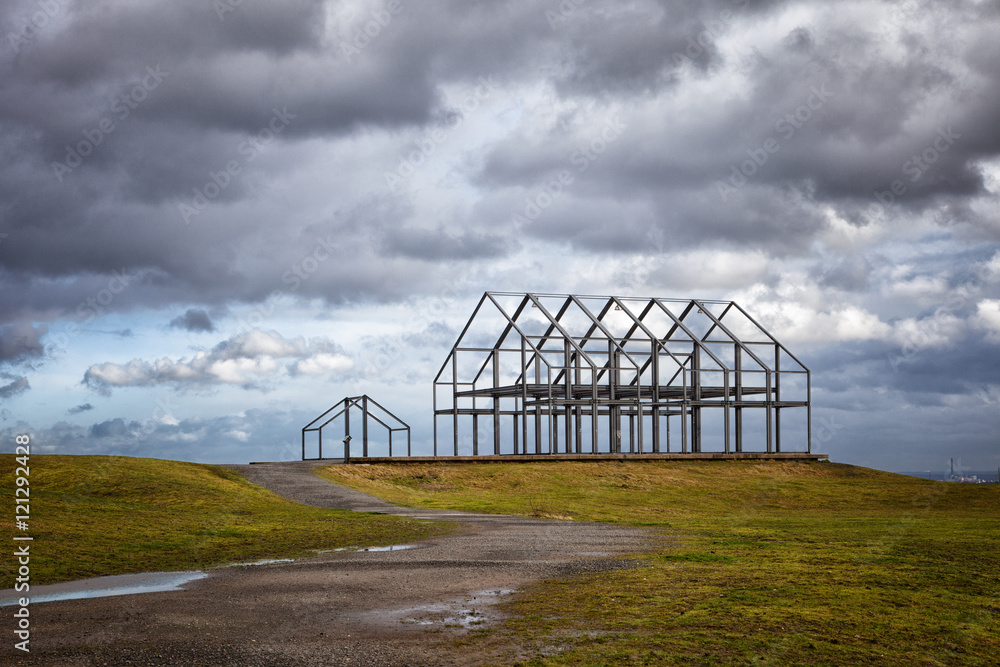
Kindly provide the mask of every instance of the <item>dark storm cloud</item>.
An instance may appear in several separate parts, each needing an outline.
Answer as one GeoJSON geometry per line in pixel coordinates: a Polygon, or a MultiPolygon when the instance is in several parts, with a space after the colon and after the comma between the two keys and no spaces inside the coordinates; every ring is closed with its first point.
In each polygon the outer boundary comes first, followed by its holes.
{"type": "MultiPolygon", "coordinates": [[[[711,4],[675,4],[662,8],[649,2],[619,7],[587,7],[563,17],[564,9],[555,11],[563,20],[554,19],[552,12],[546,15],[554,30],[563,32],[574,66],[563,75],[555,74],[558,90],[566,96],[581,93],[600,96],[617,93],[635,94],[656,91],[676,81],[676,69],[688,64],[701,71],[707,70],[719,57],[713,41],[718,35],[706,27],[699,17],[711,15],[711,4]]],[[[732,13],[747,2],[724,5],[730,22],[732,13]]],[[[723,32],[729,22],[716,19],[717,31],[723,32]]]]}
{"type": "Polygon", "coordinates": [[[89,432],[89,437],[98,439],[109,438],[121,439],[119,438],[131,439],[137,437],[139,431],[141,427],[140,422],[132,421],[127,423],[121,418],[116,418],[107,421],[92,425],[89,432]]]}
{"type": "Polygon", "coordinates": [[[910,351],[905,350],[891,357],[890,362],[893,372],[879,377],[886,385],[903,392],[925,394],[975,394],[984,386],[1000,384],[996,371],[1000,366],[1000,350],[996,344],[988,342],[977,336],[971,336],[959,345],[934,347],[910,351]]]}
{"type": "Polygon", "coordinates": [[[473,260],[498,257],[504,255],[510,244],[505,238],[498,235],[475,232],[456,234],[444,229],[429,230],[406,228],[387,230],[382,245],[383,251],[390,256],[403,256],[430,261],[445,260],[473,260]]]}
{"type": "MultiPolygon", "coordinates": [[[[833,14],[820,2],[810,7],[819,19],[770,35],[769,19],[788,4],[718,0],[711,2],[564,3],[452,2],[423,7],[403,3],[390,15],[374,4],[299,2],[264,6],[244,2],[221,16],[206,2],[60,5],[61,17],[0,55],[0,224],[4,233],[3,279],[15,288],[0,294],[6,320],[38,313],[88,318],[115,270],[138,276],[101,308],[108,312],[143,307],[226,305],[230,301],[259,302],[275,294],[322,298],[330,302],[401,299],[441,280],[428,263],[449,259],[497,260],[529,244],[504,242],[511,221],[560,169],[573,173],[574,183],[521,232],[521,241],[532,238],[601,253],[647,251],[652,238],[673,246],[752,246],[776,255],[804,253],[827,225],[826,208],[862,225],[878,223],[866,211],[897,179],[907,187],[891,206],[902,212],[933,209],[995,237],[989,216],[966,200],[983,192],[984,176],[975,163],[1000,151],[996,13],[992,6],[926,6],[926,13],[873,21],[858,7],[833,14]],[[371,135],[434,127],[456,112],[444,103],[444,87],[472,85],[489,76],[509,95],[544,86],[554,120],[548,128],[529,123],[488,144],[466,176],[483,191],[471,214],[432,220],[415,207],[360,201],[333,202],[341,217],[315,216],[303,202],[316,193],[269,189],[317,139],[352,137],[359,148],[371,135]],[[609,122],[626,126],[592,159],[572,161],[600,138],[609,122]],[[723,196],[719,190],[748,160],[768,158],[723,196]],[[178,210],[213,192],[204,210],[186,220],[178,210]],[[759,47],[740,48],[741,38],[769,35],[759,47]],[[911,160],[931,154],[926,169],[911,160]]],[[[3,30],[18,32],[38,6],[27,0],[4,5],[3,30]]],[[[860,274],[830,274],[837,284],[862,285],[860,274]]]]}
{"type": "Polygon", "coordinates": [[[15,41],[10,44],[26,60],[30,59],[38,69],[71,84],[77,82],[79,77],[87,77],[120,67],[122,52],[132,49],[148,54],[166,57],[185,51],[201,58],[215,53],[243,49],[283,54],[316,45],[323,20],[323,0],[290,0],[281,4],[239,3],[237,11],[218,11],[223,4],[195,0],[180,0],[170,3],[141,3],[99,2],[79,3],[56,0],[52,3],[20,2],[7,3],[0,19],[4,24],[6,41],[10,41],[10,33],[28,36],[28,41],[15,41]],[[23,30],[40,8],[52,18],[51,24],[38,27],[34,38],[23,30]]]}
{"type": "Polygon", "coordinates": [[[22,321],[0,327],[0,363],[17,363],[41,357],[45,351],[45,347],[40,339],[49,331],[46,325],[35,326],[29,322],[22,321]]]}
{"type": "Polygon", "coordinates": [[[9,399],[20,394],[24,393],[30,389],[30,383],[26,377],[17,377],[4,373],[0,377],[6,379],[14,378],[12,382],[0,385],[0,398],[9,399]]]}
{"type": "Polygon", "coordinates": [[[188,309],[184,314],[173,319],[170,323],[171,327],[184,329],[188,331],[197,332],[211,332],[215,330],[215,326],[207,312],[201,309],[188,309]]]}
{"type": "MultiPolygon", "coordinates": [[[[144,272],[150,279],[117,296],[110,309],[126,309],[138,300],[150,305],[184,301],[197,292],[199,301],[221,303],[223,292],[255,301],[269,294],[281,280],[248,286],[230,264],[234,257],[216,252],[252,235],[266,221],[254,219],[179,229],[176,206],[234,159],[251,160],[271,145],[293,135],[340,134],[362,125],[423,123],[435,109],[437,93],[422,73],[378,59],[374,48],[365,51],[367,63],[345,63],[339,46],[356,22],[371,17],[348,14],[315,1],[269,7],[241,6],[219,19],[209,3],[172,3],[70,7],[60,4],[61,18],[0,57],[0,202],[0,226],[9,235],[4,263],[10,281],[27,281],[33,307],[48,301],[55,312],[71,310],[97,291],[82,286],[90,274],[107,274],[110,270],[144,272]],[[44,276],[73,277],[53,295],[44,284],[44,276]],[[349,21],[328,38],[323,36],[328,9],[334,23],[349,21]]],[[[233,178],[213,202],[217,207],[256,195],[246,180],[233,178]]],[[[16,31],[37,7],[27,1],[6,9],[5,25],[16,31]]],[[[28,305],[16,294],[3,294],[8,318],[28,305]]],[[[361,283],[361,292],[379,291],[379,284],[361,283]]],[[[406,20],[405,14],[396,18],[396,28],[406,20]]],[[[390,43],[389,30],[380,41],[390,43]]]]}
{"type": "MultiPolygon", "coordinates": [[[[768,52],[748,52],[741,68],[751,82],[746,96],[729,101],[726,115],[718,114],[718,100],[729,93],[722,88],[704,112],[719,121],[709,126],[683,115],[638,125],[634,122],[584,173],[575,174],[576,182],[563,200],[604,193],[608,202],[627,199],[657,201],[661,227],[673,240],[691,244],[721,237],[741,244],[749,241],[775,250],[805,247],[826,224],[807,210],[821,204],[867,225],[884,212],[947,210],[960,205],[967,196],[984,195],[983,175],[973,161],[997,154],[997,126],[983,121],[999,112],[996,69],[985,71],[978,62],[1000,60],[1000,47],[977,37],[985,30],[972,15],[960,17],[939,6],[933,10],[942,23],[965,30],[974,44],[965,54],[955,49],[953,32],[913,31],[899,42],[902,53],[888,57],[883,32],[895,26],[876,23],[864,25],[860,14],[848,14],[825,25],[800,26],[776,41],[768,52]]],[[[484,162],[481,184],[533,188],[568,165],[571,156],[601,128],[600,112],[581,122],[572,115],[542,131],[532,127],[499,143],[484,162]]],[[[567,236],[597,250],[601,243],[586,243],[586,237],[601,238],[595,223],[582,219],[567,236]]],[[[947,218],[988,227],[968,206],[947,218]]],[[[751,29],[753,17],[747,14],[734,18],[733,29],[751,29]]],[[[528,230],[549,238],[550,220],[528,230]]],[[[563,234],[568,226],[556,225],[555,234],[563,234]]]]}
{"type": "Polygon", "coordinates": [[[842,258],[826,266],[818,265],[813,269],[813,274],[820,284],[842,290],[856,292],[864,291],[869,285],[869,280],[873,267],[868,258],[861,254],[857,254],[842,258]]]}
{"type": "Polygon", "coordinates": [[[974,397],[982,394],[983,387],[998,386],[996,368],[1000,367],[1000,350],[997,345],[984,340],[982,336],[973,334],[963,337],[952,344],[913,348],[882,342],[853,342],[826,346],[821,352],[809,354],[804,360],[813,373],[815,387],[822,392],[828,392],[831,397],[822,402],[828,405],[842,405],[858,410],[881,410],[878,402],[867,406],[862,403],[870,388],[877,387],[901,397],[906,403],[941,405],[947,397],[957,395],[974,397]]]}

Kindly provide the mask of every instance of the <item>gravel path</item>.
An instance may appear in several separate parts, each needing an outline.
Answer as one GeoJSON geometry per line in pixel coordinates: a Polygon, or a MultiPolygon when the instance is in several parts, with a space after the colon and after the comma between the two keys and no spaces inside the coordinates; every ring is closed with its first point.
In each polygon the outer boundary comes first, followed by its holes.
{"type": "Polygon", "coordinates": [[[648,549],[652,537],[645,531],[612,525],[403,508],[328,482],[312,474],[313,461],[236,466],[248,479],[290,499],[310,505],[461,522],[462,532],[418,542],[403,550],[335,552],[296,562],[215,570],[210,577],[191,583],[182,591],[45,603],[32,606],[32,655],[12,656],[13,664],[111,665],[467,665],[480,663],[481,657],[456,653],[449,640],[471,628],[498,620],[495,604],[531,582],[581,571],[605,571],[630,565],[619,556],[648,549]]]}

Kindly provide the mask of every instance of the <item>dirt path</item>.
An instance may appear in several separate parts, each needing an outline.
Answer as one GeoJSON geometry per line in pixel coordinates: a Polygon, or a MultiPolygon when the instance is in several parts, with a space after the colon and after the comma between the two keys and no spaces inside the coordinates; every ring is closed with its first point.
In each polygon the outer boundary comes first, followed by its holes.
{"type": "Polygon", "coordinates": [[[471,627],[496,620],[495,603],[528,583],[577,571],[602,570],[623,566],[614,556],[646,549],[651,536],[645,531],[608,525],[394,507],[374,497],[335,485],[313,475],[310,463],[236,465],[249,479],[291,499],[311,505],[462,522],[465,531],[420,542],[405,550],[338,552],[289,563],[222,569],[180,591],[32,605],[32,654],[14,664],[103,665],[217,664],[250,665],[476,665],[478,658],[456,653],[447,640],[471,627]]]}

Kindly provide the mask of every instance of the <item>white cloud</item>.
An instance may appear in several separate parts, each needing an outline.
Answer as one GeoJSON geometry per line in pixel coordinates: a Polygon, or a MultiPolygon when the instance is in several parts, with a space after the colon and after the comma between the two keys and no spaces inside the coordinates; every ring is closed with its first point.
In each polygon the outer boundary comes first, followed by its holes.
{"type": "Polygon", "coordinates": [[[674,254],[664,259],[656,277],[658,282],[669,285],[673,290],[688,290],[730,289],[762,281],[767,277],[771,259],[765,252],[758,250],[737,251],[713,249],[699,249],[686,252],[674,254]],[[696,267],[697,271],[691,271],[690,267],[696,267]]]}
{"type": "Polygon", "coordinates": [[[979,267],[980,275],[986,280],[994,280],[998,277],[1000,277],[1000,252],[996,252],[990,260],[979,267]]]}
{"type": "Polygon", "coordinates": [[[786,344],[805,343],[831,343],[836,342],[885,339],[890,335],[892,328],[875,314],[857,305],[847,303],[825,304],[828,296],[800,277],[796,279],[786,276],[779,287],[773,291],[761,285],[751,288],[735,299],[741,305],[779,340],[786,344]]]}
{"type": "Polygon", "coordinates": [[[968,327],[966,321],[944,310],[939,310],[931,315],[921,318],[908,318],[894,323],[891,339],[908,349],[922,349],[934,347],[946,347],[964,336],[968,327]]]}
{"type": "Polygon", "coordinates": [[[922,275],[899,280],[886,284],[885,293],[889,296],[911,299],[921,302],[942,301],[949,289],[946,278],[942,276],[930,276],[922,275]]]}
{"type": "Polygon", "coordinates": [[[84,382],[90,386],[106,393],[113,387],[194,384],[192,385],[230,384],[253,386],[262,380],[284,374],[300,374],[315,375],[347,371],[353,367],[353,361],[339,350],[336,344],[324,337],[286,339],[277,332],[254,329],[246,333],[234,336],[218,344],[209,351],[200,351],[189,359],[183,358],[176,360],[163,358],[151,363],[137,358],[123,365],[110,362],[92,365],[85,373],[84,382]]]}
{"type": "Polygon", "coordinates": [[[833,342],[880,339],[888,335],[891,328],[876,315],[854,305],[840,305],[825,311],[816,311],[799,304],[789,303],[779,305],[765,321],[772,320],[769,324],[773,332],[780,330],[783,341],[794,342],[833,342]]]}
{"type": "Polygon", "coordinates": [[[974,323],[977,327],[986,332],[988,340],[992,342],[1000,343],[1000,299],[984,299],[977,304],[977,311],[974,319],[974,323]]]}
{"type": "Polygon", "coordinates": [[[308,358],[297,362],[293,365],[292,370],[295,374],[314,375],[318,375],[326,373],[347,371],[353,366],[353,362],[348,358],[339,354],[320,353],[308,358]]]}

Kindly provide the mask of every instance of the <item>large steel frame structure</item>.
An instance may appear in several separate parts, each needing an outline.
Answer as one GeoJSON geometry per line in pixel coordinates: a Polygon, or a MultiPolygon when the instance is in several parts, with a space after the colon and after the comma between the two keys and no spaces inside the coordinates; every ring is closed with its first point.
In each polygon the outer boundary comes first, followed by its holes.
{"type": "Polygon", "coordinates": [[[779,453],[786,450],[811,454],[810,370],[734,301],[488,292],[483,295],[434,380],[434,455],[569,454],[698,454],[707,450],[737,455],[743,452],[779,453]],[[797,437],[783,439],[782,417],[791,409],[785,429],[793,426],[797,437]],[[680,448],[672,447],[671,424],[680,432],[680,448]],[[441,438],[451,441],[450,454],[438,446],[441,438]],[[715,426],[710,443],[706,443],[705,429],[715,426]],[[746,427],[756,425],[756,438],[746,427]]]}

